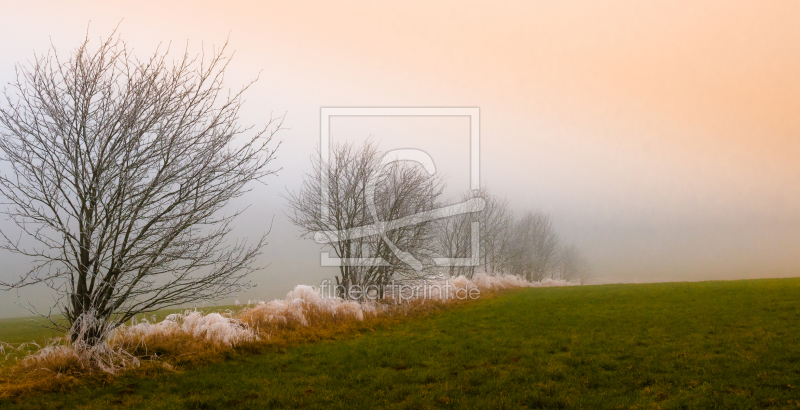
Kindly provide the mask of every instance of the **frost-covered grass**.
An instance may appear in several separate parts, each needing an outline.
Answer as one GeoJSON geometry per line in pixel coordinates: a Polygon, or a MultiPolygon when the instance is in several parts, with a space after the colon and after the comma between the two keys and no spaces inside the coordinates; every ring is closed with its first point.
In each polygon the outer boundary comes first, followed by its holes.
{"type": "Polygon", "coordinates": [[[0,398],[22,396],[56,389],[64,390],[87,378],[98,374],[113,375],[133,371],[167,371],[190,368],[223,359],[236,350],[260,350],[266,347],[321,340],[333,334],[345,333],[356,324],[385,317],[404,316],[413,311],[422,311],[453,303],[481,289],[486,292],[521,287],[545,287],[570,285],[560,281],[527,282],[511,276],[491,276],[480,274],[473,281],[461,276],[450,280],[423,282],[435,286],[437,292],[378,301],[372,300],[357,302],[323,294],[320,289],[300,284],[282,300],[248,302],[246,306],[235,311],[217,312],[203,312],[192,310],[171,314],[158,322],[156,315],[149,320],[145,318],[105,330],[101,343],[91,345],[83,341],[82,334],[103,324],[90,312],[83,314],[64,338],[54,338],[44,346],[29,343],[16,347],[6,344],[0,345],[0,353],[5,353],[5,368],[0,370],[0,398]]]}
{"type": "Polygon", "coordinates": [[[246,354],[194,370],[151,377],[122,376],[109,384],[62,394],[39,395],[20,402],[0,400],[0,408],[26,408],[243,409],[280,408],[596,408],[680,409],[711,408],[734,409],[800,407],[800,279],[748,281],[594,286],[521,290],[487,297],[482,300],[429,311],[408,320],[366,321],[323,342],[274,347],[256,355],[246,354]]]}

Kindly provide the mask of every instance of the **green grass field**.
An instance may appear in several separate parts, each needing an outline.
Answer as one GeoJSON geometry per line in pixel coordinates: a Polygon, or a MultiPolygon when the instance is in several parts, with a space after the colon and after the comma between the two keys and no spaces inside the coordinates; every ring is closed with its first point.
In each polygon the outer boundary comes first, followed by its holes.
{"type": "Polygon", "coordinates": [[[11,318],[7,319],[0,319],[0,342],[16,344],[27,342],[35,342],[41,344],[45,343],[48,339],[59,335],[48,329],[43,328],[40,324],[41,320],[38,321],[32,318],[11,318]]]}
{"type": "Polygon", "coordinates": [[[449,309],[427,317],[335,340],[254,355],[244,354],[204,368],[147,379],[121,377],[109,386],[83,386],[72,392],[36,396],[20,401],[0,401],[0,409],[116,408],[153,409],[373,408],[466,408],[699,409],[800,408],[800,278],[749,281],[615,285],[520,290],[449,309]]]}

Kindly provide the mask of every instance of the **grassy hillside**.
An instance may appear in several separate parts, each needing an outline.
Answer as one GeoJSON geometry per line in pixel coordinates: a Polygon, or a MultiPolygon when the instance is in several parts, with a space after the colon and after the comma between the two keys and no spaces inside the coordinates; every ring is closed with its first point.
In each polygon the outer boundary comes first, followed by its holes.
{"type": "MultiPolygon", "coordinates": [[[[57,336],[63,336],[63,334],[55,333],[42,325],[48,323],[46,319],[34,317],[26,318],[14,318],[0,319],[0,342],[15,344],[34,341],[40,344],[44,343],[51,338],[57,336]]],[[[184,307],[178,309],[166,309],[146,315],[147,320],[156,315],[156,320],[162,320],[169,314],[185,311],[184,307]]],[[[197,308],[205,312],[212,311],[223,311],[227,309],[236,309],[236,306],[218,306],[216,307],[209,307],[197,308]]],[[[54,315],[54,321],[65,323],[65,319],[60,315],[54,315]]],[[[139,318],[145,317],[145,315],[140,315],[139,318]]]]}
{"type": "Polygon", "coordinates": [[[41,327],[42,319],[24,318],[10,318],[6,319],[0,319],[0,341],[14,344],[34,341],[40,344],[45,343],[48,338],[54,337],[59,335],[48,329],[41,327]]]}
{"type": "Polygon", "coordinates": [[[283,351],[239,357],[193,371],[147,379],[122,377],[109,386],[80,388],[77,392],[30,397],[23,402],[0,401],[1,408],[259,409],[273,407],[300,408],[636,408],[640,409],[751,408],[800,408],[800,279],[747,281],[593,286],[582,287],[527,289],[453,308],[429,317],[338,340],[300,346],[283,351]]]}

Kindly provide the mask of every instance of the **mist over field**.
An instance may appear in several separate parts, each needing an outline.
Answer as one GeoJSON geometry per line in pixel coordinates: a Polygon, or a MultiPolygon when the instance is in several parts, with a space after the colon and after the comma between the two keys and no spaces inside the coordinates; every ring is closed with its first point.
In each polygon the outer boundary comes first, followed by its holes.
{"type": "MultiPolygon", "coordinates": [[[[29,1],[4,4],[0,24],[0,84],[15,79],[15,66],[54,46],[65,53],[78,45],[87,33],[92,40],[107,36],[116,28],[134,51],[146,56],[160,44],[179,55],[187,44],[192,53],[226,42],[236,51],[225,81],[234,90],[259,76],[248,92],[240,116],[243,124],[262,124],[272,115],[285,115],[275,166],[282,170],[230,204],[231,209],[250,207],[235,223],[233,236],[255,238],[272,227],[260,264],[269,266],[250,277],[257,286],[235,297],[240,300],[281,298],[298,284],[316,285],[334,276],[338,269],[320,266],[320,245],[298,237],[300,231],[289,221],[285,194],[298,191],[320,143],[321,107],[476,107],[480,109],[480,181],[495,195],[506,198],[515,214],[537,209],[550,215],[561,239],[577,244],[591,265],[592,283],[723,280],[798,276],[800,268],[800,194],[798,153],[800,149],[800,54],[800,4],[793,2],[734,4],[727,2],[610,2],[508,3],[504,4],[418,1],[388,4],[355,1],[337,5],[312,2],[268,3],[157,2],[119,3],[85,1],[75,4],[29,1]]],[[[446,182],[445,197],[456,198],[470,186],[469,120],[463,117],[336,117],[330,123],[331,141],[362,143],[370,138],[384,150],[415,148],[429,153],[446,182]]],[[[53,299],[47,289],[35,287],[0,294],[0,318],[28,315],[16,302],[48,307],[53,299]]],[[[9,281],[28,270],[28,259],[1,252],[0,279],[9,281]]],[[[0,229],[12,237],[18,234],[13,224],[2,219],[0,229]]]]}

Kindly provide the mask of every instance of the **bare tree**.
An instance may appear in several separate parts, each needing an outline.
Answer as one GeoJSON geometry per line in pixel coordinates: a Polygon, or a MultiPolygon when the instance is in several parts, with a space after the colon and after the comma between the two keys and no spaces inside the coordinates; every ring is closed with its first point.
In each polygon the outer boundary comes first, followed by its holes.
{"type": "MultiPolygon", "coordinates": [[[[463,213],[439,220],[437,224],[437,252],[447,258],[456,258],[460,259],[469,258],[472,252],[471,231],[471,227],[473,220],[478,220],[473,213],[463,213]]],[[[471,278],[473,278],[475,266],[457,266],[453,264],[448,267],[450,277],[461,275],[471,278]]],[[[470,195],[466,194],[461,198],[467,200],[470,195]]]]}
{"type": "Polygon", "coordinates": [[[445,185],[441,179],[428,173],[415,163],[392,162],[381,166],[375,195],[378,219],[383,222],[399,221],[403,220],[407,222],[387,229],[382,235],[375,236],[374,254],[389,262],[380,284],[387,285],[389,280],[415,280],[427,275],[424,271],[433,265],[431,259],[435,254],[435,220],[426,220],[423,215],[441,205],[438,201],[445,185]]]}
{"type": "Polygon", "coordinates": [[[415,215],[435,208],[444,186],[441,180],[415,165],[401,162],[386,162],[384,153],[370,140],[360,147],[350,144],[339,144],[330,148],[330,160],[323,160],[322,154],[312,157],[312,171],[305,176],[300,192],[286,194],[290,211],[290,220],[301,229],[301,237],[314,238],[343,260],[336,281],[340,296],[347,297],[355,296],[341,291],[358,285],[363,289],[375,285],[380,292],[390,280],[416,279],[423,275],[421,267],[409,265],[409,259],[429,265],[432,250],[433,221],[414,220],[415,215]],[[395,220],[404,220],[408,222],[381,231],[378,227],[395,220]]]}
{"type": "Polygon", "coordinates": [[[270,143],[282,120],[272,120],[260,131],[238,125],[243,91],[232,92],[223,87],[224,72],[230,61],[221,47],[209,57],[184,54],[173,62],[167,58],[169,50],[158,50],[145,60],[135,59],[124,42],[114,34],[93,50],[88,38],[63,61],[54,48],[26,65],[17,66],[17,78],[4,93],[6,106],[0,109],[0,152],[10,171],[0,177],[0,192],[7,207],[3,212],[20,228],[24,242],[3,233],[3,248],[33,258],[33,268],[16,281],[0,284],[8,290],[44,282],[59,295],[56,306],[70,322],[82,321],[95,323],[82,340],[90,344],[99,343],[108,330],[142,312],[203,300],[218,299],[249,285],[244,276],[256,269],[253,262],[265,243],[265,235],[250,245],[243,241],[230,242],[231,223],[241,211],[221,212],[228,202],[248,191],[249,183],[277,172],[268,166],[278,147],[270,143]]]}
{"type": "Polygon", "coordinates": [[[510,237],[511,241],[509,248],[509,269],[510,273],[520,276],[530,281],[540,281],[550,275],[557,261],[559,241],[556,233],[552,226],[552,220],[548,215],[538,212],[528,212],[515,223],[510,237]]]}
{"type": "Polygon", "coordinates": [[[560,249],[557,266],[555,272],[555,276],[560,279],[570,282],[577,281],[583,284],[589,277],[589,266],[587,261],[582,254],[579,248],[575,244],[571,244],[560,249]]]}
{"type": "Polygon", "coordinates": [[[469,258],[474,250],[479,252],[480,265],[470,266],[450,266],[449,270],[450,276],[462,275],[471,279],[482,264],[484,271],[492,273],[499,272],[506,267],[507,263],[509,241],[508,236],[513,220],[513,216],[508,208],[506,200],[498,199],[485,188],[475,191],[471,190],[461,196],[462,202],[474,198],[482,198],[485,204],[482,210],[475,212],[458,214],[441,220],[438,224],[438,252],[449,258],[469,258]],[[471,238],[472,222],[479,222],[480,237],[478,249],[472,249],[471,238]]]}
{"type": "Polygon", "coordinates": [[[481,254],[484,264],[484,271],[491,273],[496,273],[503,272],[508,270],[510,247],[511,249],[511,236],[514,220],[513,212],[509,209],[507,199],[501,199],[493,195],[488,190],[484,189],[480,192],[486,203],[484,210],[479,214],[481,218],[481,254]]]}

